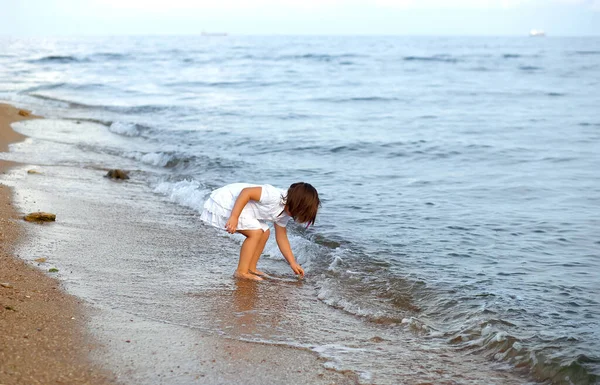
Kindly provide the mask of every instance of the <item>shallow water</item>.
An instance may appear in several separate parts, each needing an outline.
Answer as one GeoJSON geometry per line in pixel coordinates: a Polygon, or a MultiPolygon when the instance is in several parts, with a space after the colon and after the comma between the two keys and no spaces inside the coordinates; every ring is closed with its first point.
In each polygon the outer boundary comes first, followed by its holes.
{"type": "MultiPolygon", "coordinates": [[[[104,171],[89,167],[84,168],[46,165],[39,169],[42,174],[28,175],[25,167],[12,170],[3,180],[17,190],[15,201],[22,212],[42,208],[57,212],[57,223],[27,227],[29,241],[19,247],[18,255],[43,269],[59,268],[58,276],[65,284],[68,291],[82,298],[96,310],[91,317],[91,330],[109,350],[101,358],[115,365],[119,378],[146,383],[194,383],[207,353],[212,350],[211,338],[216,337],[309,351],[320,357],[325,367],[344,373],[351,370],[362,383],[455,383],[476,384],[483,383],[516,384],[527,383],[527,378],[514,374],[507,365],[490,365],[484,357],[465,355],[441,344],[424,344],[417,330],[411,331],[409,325],[381,322],[366,322],[361,318],[331,307],[319,299],[325,275],[313,273],[302,282],[290,276],[286,262],[278,258],[266,258],[261,265],[275,277],[266,283],[237,282],[230,276],[237,263],[238,241],[199,223],[199,216],[190,209],[169,203],[140,182],[114,182],[102,177],[104,171]],[[182,366],[189,374],[163,378],[155,375],[182,366]],[[41,256],[48,259],[40,264],[33,261],[41,256]],[[127,339],[136,345],[131,348],[123,343],[127,339]]],[[[294,245],[307,251],[313,246],[307,242],[294,245]]],[[[34,143],[24,143],[18,147],[33,149],[34,143]]],[[[47,122],[41,121],[34,124],[47,129],[47,122]]]]}
{"type": "MultiPolygon", "coordinates": [[[[600,40],[595,38],[543,39],[495,38],[334,38],[264,37],[190,38],[182,40],[163,38],[3,40],[0,55],[0,98],[28,106],[45,116],[72,119],[18,124],[17,129],[32,137],[5,157],[78,176],[64,187],[91,206],[118,198],[126,210],[150,213],[143,220],[164,243],[152,246],[153,263],[134,258],[105,273],[144,271],[134,281],[145,289],[124,295],[119,284],[98,298],[99,303],[115,298],[138,315],[192,328],[205,328],[231,337],[308,348],[331,360],[328,365],[361,373],[364,382],[393,383],[422,365],[422,381],[435,381],[438,369],[460,384],[500,376],[496,383],[535,381],[558,383],[595,383],[600,372],[599,236],[600,189],[598,144],[600,137],[600,40]],[[310,181],[319,189],[325,203],[313,229],[292,228],[292,244],[309,277],[304,284],[279,282],[259,287],[240,301],[229,275],[235,264],[237,241],[200,225],[196,217],[208,191],[225,183],[243,181],[284,186],[298,180],[310,181]],[[133,182],[101,190],[79,185],[83,179],[94,185],[101,168],[118,167],[133,170],[133,182]],[[252,320],[250,330],[211,315],[220,312],[235,312],[252,320]],[[243,302],[270,303],[266,311],[235,310],[243,302]],[[160,301],[149,288],[156,279],[166,280],[164,298],[160,301]],[[290,300],[277,304],[282,290],[290,300]],[[168,258],[169,249],[177,250],[178,258],[168,258]],[[211,305],[197,311],[196,301],[211,305]],[[278,328],[267,322],[276,316],[278,328]]],[[[267,245],[264,269],[283,277],[291,277],[273,242],[267,245]]],[[[102,266],[76,267],[69,285],[82,287],[102,266]]],[[[75,254],[64,241],[65,254],[75,254]]],[[[80,296],[96,298],[81,288],[80,296]]],[[[24,181],[14,177],[17,190],[24,181]]]]}

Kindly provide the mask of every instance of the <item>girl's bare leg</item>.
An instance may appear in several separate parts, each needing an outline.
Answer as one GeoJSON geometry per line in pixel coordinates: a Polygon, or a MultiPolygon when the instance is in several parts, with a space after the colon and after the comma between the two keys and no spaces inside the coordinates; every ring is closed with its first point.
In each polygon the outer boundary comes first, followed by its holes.
{"type": "Polygon", "coordinates": [[[243,234],[246,238],[243,243],[240,252],[240,256],[237,269],[234,274],[235,277],[240,278],[256,280],[262,280],[262,278],[250,273],[250,266],[257,247],[261,241],[263,234],[263,230],[238,230],[239,233],[243,234]]]}
{"type": "Polygon", "coordinates": [[[265,273],[257,269],[257,264],[260,257],[261,256],[267,241],[270,235],[270,231],[268,228],[262,235],[260,241],[257,246],[249,266],[249,272],[264,277],[265,273]]]}

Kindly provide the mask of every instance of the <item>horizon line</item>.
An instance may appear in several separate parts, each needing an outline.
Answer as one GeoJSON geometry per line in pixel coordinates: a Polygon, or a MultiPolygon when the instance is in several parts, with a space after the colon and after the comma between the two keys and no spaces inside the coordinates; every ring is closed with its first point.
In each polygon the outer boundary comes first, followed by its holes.
{"type": "Polygon", "coordinates": [[[87,34],[20,34],[0,33],[0,37],[17,38],[33,38],[82,37],[179,37],[183,36],[190,37],[195,36],[207,38],[248,37],[278,37],[282,36],[295,37],[457,37],[480,37],[484,38],[503,37],[521,37],[542,39],[547,38],[582,37],[600,37],[600,34],[547,34],[541,37],[530,36],[529,32],[521,34],[420,34],[398,33],[291,33],[281,33],[277,32],[263,33],[232,33],[225,31],[216,31],[214,32],[204,31],[193,33],[133,33],[111,34],[97,34],[91,33],[87,34]]]}

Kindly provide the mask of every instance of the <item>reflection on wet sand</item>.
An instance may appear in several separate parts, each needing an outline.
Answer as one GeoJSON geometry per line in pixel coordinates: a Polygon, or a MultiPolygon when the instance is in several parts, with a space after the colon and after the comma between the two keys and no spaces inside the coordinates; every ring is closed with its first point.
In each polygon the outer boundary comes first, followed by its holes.
{"type": "Polygon", "coordinates": [[[298,298],[294,298],[292,291],[303,285],[302,282],[284,280],[276,278],[265,281],[235,280],[224,288],[203,290],[195,293],[188,293],[189,297],[201,299],[203,305],[197,304],[198,317],[206,319],[210,323],[209,328],[226,334],[232,337],[260,342],[261,341],[286,340],[290,332],[290,324],[294,324],[296,318],[298,298]]]}
{"type": "Polygon", "coordinates": [[[243,280],[235,280],[231,294],[230,308],[222,307],[230,305],[225,301],[218,304],[217,314],[232,314],[230,318],[223,320],[222,326],[241,337],[257,340],[272,340],[273,335],[285,333],[289,315],[288,307],[289,301],[285,290],[288,285],[275,281],[259,282],[243,280]]]}
{"type": "Polygon", "coordinates": [[[230,314],[233,316],[226,320],[231,321],[231,327],[238,330],[238,334],[253,335],[257,332],[257,321],[261,321],[258,312],[259,295],[260,287],[259,289],[260,282],[247,280],[236,280],[232,293],[231,311],[224,314],[230,314]]]}

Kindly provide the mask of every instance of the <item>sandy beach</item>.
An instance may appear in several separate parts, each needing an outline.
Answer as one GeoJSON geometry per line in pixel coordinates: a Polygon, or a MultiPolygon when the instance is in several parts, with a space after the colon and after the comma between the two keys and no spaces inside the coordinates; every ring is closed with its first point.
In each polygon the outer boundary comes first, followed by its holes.
{"type": "MultiPolygon", "coordinates": [[[[100,299],[91,294],[84,299],[66,292],[69,284],[61,279],[69,276],[62,270],[56,279],[45,273],[50,264],[31,259],[31,250],[38,250],[51,261],[77,261],[83,249],[92,256],[91,260],[100,261],[98,265],[71,266],[70,274],[82,269],[103,270],[113,256],[132,256],[143,245],[163,237],[168,240],[171,235],[165,229],[132,220],[134,209],[114,203],[108,205],[92,200],[67,198],[69,187],[57,189],[55,194],[47,194],[46,185],[66,186],[70,183],[47,165],[42,175],[27,176],[26,169],[38,167],[1,161],[2,172],[24,174],[17,196],[7,185],[0,185],[0,230],[2,241],[0,260],[0,327],[3,331],[0,346],[0,384],[108,384],[113,383],[136,384],[278,384],[283,383],[306,384],[357,384],[357,375],[328,370],[315,354],[303,349],[234,340],[193,328],[153,321],[153,315],[137,314],[113,307],[111,298],[120,296],[116,283],[99,286],[108,299],[100,299]],[[39,206],[57,211],[57,222],[45,225],[29,224],[20,219],[25,212],[37,210],[39,206]],[[79,217],[81,212],[87,212],[102,220],[88,220],[79,217]],[[109,242],[111,238],[123,237],[127,242],[109,242]],[[77,238],[79,230],[85,232],[85,238],[77,238]],[[114,212],[125,214],[120,220],[114,212]],[[37,187],[46,192],[38,195],[37,187]],[[55,242],[63,246],[59,248],[52,246],[55,242]],[[71,239],[86,239],[75,243],[71,239]]],[[[184,294],[182,304],[207,308],[213,319],[223,319],[232,324],[253,326],[249,323],[254,306],[258,306],[256,288],[242,285],[236,291],[237,300],[229,307],[203,299],[192,293],[184,294]],[[250,312],[239,320],[232,313],[250,312]]],[[[10,128],[10,123],[32,117],[19,115],[19,109],[3,104],[0,108],[2,149],[7,152],[9,143],[25,139],[10,128]]],[[[91,172],[110,191],[114,191],[116,185],[102,178],[99,170],[83,170],[73,180],[91,172]]],[[[161,303],[150,297],[150,308],[160,309],[161,303]]],[[[164,275],[159,265],[151,274],[164,275]]],[[[287,306],[283,303],[270,302],[266,306],[287,306]]],[[[143,257],[149,260],[161,260],[146,253],[143,257]]],[[[140,272],[124,272],[127,278],[140,272]]],[[[84,282],[92,287],[98,283],[84,282]]]]}
{"type": "MultiPolygon", "coordinates": [[[[88,353],[96,347],[86,336],[84,325],[84,314],[80,303],[77,298],[67,294],[61,289],[59,282],[14,256],[14,245],[18,242],[26,242],[19,214],[15,210],[11,202],[12,190],[6,186],[0,184],[0,239],[2,240],[0,252],[0,326],[2,331],[0,347],[0,384],[104,384],[113,382],[110,375],[91,364],[87,358],[88,353]]],[[[19,115],[19,111],[24,111],[5,104],[0,104],[0,151],[7,151],[9,144],[26,138],[11,129],[10,123],[35,117],[19,115]]],[[[13,164],[0,160],[0,171],[5,172],[13,164]]]]}

